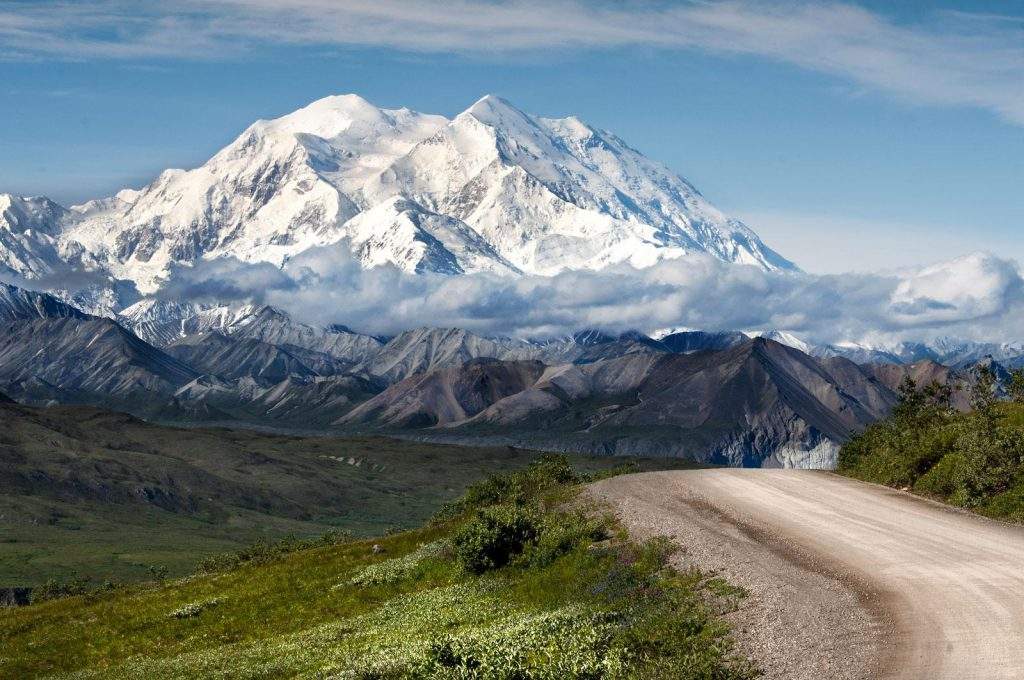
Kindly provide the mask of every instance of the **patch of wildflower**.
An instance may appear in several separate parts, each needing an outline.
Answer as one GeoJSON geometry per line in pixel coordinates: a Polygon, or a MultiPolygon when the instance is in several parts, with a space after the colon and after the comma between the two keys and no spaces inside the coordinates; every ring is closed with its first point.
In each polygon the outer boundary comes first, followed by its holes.
{"type": "Polygon", "coordinates": [[[623,623],[618,613],[598,611],[584,606],[566,606],[553,611],[508,616],[489,626],[465,629],[432,641],[425,657],[409,669],[409,676],[421,678],[527,678],[542,680],[621,677],[629,658],[628,650],[616,645],[616,635],[623,623]]]}
{"type": "Polygon", "coordinates": [[[182,619],[193,618],[198,616],[205,610],[218,606],[223,601],[220,597],[205,601],[188,603],[170,613],[168,618],[182,619]]]}
{"type": "Polygon", "coordinates": [[[393,558],[369,565],[361,570],[346,583],[340,584],[334,588],[349,586],[357,586],[361,587],[392,584],[412,578],[416,575],[425,562],[440,557],[444,552],[448,545],[447,541],[439,540],[421,546],[416,550],[401,557],[393,558]]]}

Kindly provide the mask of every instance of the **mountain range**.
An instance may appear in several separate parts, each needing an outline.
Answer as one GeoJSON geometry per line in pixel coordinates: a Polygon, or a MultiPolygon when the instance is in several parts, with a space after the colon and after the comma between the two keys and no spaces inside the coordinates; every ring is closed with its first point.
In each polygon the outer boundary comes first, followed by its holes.
{"type": "Polygon", "coordinates": [[[132,306],[115,320],[86,314],[50,295],[0,285],[0,391],[28,405],[81,404],[110,408],[165,422],[238,424],[293,431],[369,432],[460,443],[498,444],[586,453],[673,456],[731,465],[829,467],[845,438],[883,416],[895,402],[897,386],[907,374],[922,382],[972,383],[974,374],[971,368],[952,368],[927,359],[910,364],[859,364],[839,356],[817,356],[777,341],[793,337],[782,333],[748,334],[681,331],[654,338],[635,332],[613,335],[591,330],[545,341],[481,336],[460,328],[418,328],[390,337],[372,337],[341,326],[320,327],[298,322],[281,310],[257,306],[215,307],[148,301],[132,306]]]}
{"type": "Polygon", "coordinates": [[[593,329],[553,338],[486,337],[461,328],[416,327],[385,338],[338,325],[306,324],[273,306],[183,298],[170,286],[176,275],[208,262],[263,263],[286,270],[321,248],[343,248],[363,269],[389,265],[409,276],[483,274],[505,280],[628,264],[639,269],[694,253],[774,272],[798,272],[797,267],[764,244],[750,228],[715,209],[691,184],[613,135],[574,118],[552,119],[528,115],[499,97],[486,96],[452,119],[403,109],[379,109],[356,95],[328,97],[278,119],[257,121],[199,168],[165,171],[147,186],[66,208],[46,198],[0,195],[0,276],[30,285],[0,285],[0,391],[27,405],[80,404],[116,409],[159,421],[245,424],[293,430],[359,430],[454,441],[478,441],[587,453],[677,456],[730,465],[830,466],[842,441],[889,411],[903,376],[957,383],[972,382],[979,361],[1004,370],[1024,365],[1024,346],[958,342],[816,345],[782,330],[611,334],[593,329]]]}
{"type": "Polygon", "coordinates": [[[796,270],[793,264],[765,245],[750,228],[718,211],[687,181],[636,151],[615,135],[574,118],[552,119],[528,115],[501,98],[487,95],[454,118],[376,107],[356,95],[326,97],[280,119],[257,121],[198,169],[165,171],[149,185],[65,209],[47,198],[0,195],[0,271],[27,280],[56,280],[69,272],[90,272],[94,279],[80,291],[62,293],[89,311],[109,316],[159,291],[176,268],[226,257],[281,266],[310,249],[344,243],[363,268],[391,264],[408,273],[550,275],[566,270],[596,270],[621,262],[641,267],[696,252],[769,270],[796,270]]]}

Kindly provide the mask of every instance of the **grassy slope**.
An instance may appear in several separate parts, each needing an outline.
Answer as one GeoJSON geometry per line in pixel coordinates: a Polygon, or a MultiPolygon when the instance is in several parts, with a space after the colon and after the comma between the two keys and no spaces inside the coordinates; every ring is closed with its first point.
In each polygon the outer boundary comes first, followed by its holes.
{"type": "Polygon", "coordinates": [[[1000,403],[992,406],[990,418],[979,412],[966,413],[924,412],[916,416],[896,413],[886,420],[874,425],[843,447],[839,459],[839,472],[859,479],[901,488],[992,517],[1024,523],[1024,404],[1000,403]]]}
{"type": "MultiPolygon", "coordinates": [[[[173,576],[188,572],[201,557],[246,545],[259,537],[274,539],[289,534],[316,535],[330,529],[346,529],[362,536],[418,526],[443,502],[459,495],[466,486],[490,473],[520,467],[537,455],[533,452],[499,447],[458,447],[373,437],[340,438],[284,436],[228,429],[177,429],[153,425],[121,414],[83,407],[32,408],[1,405],[0,420],[0,586],[36,585],[52,578],[64,580],[80,574],[97,581],[146,579],[151,566],[167,567],[173,576]]],[[[618,464],[608,459],[577,459],[592,470],[618,464]]],[[[671,460],[646,465],[673,465],[671,460]]]]}
{"type": "MultiPolygon", "coordinates": [[[[375,554],[369,541],[307,549],[267,563],[160,584],[139,585],[90,597],[73,597],[14,610],[0,620],[0,677],[24,677],[78,671],[73,677],[247,678],[316,677],[485,677],[567,678],[590,677],[752,678],[746,663],[733,657],[726,627],[714,614],[734,606],[738,594],[721,582],[665,570],[663,545],[633,546],[610,520],[602,520],[613,540],[597,542],[569,531],[548,560],[529,550],[509,566],[474,576],[461,569],[450,548],[424,550],[419,547],[447,541],[473,516],[470,511],[444,523],[380,539],[385,553],[375,554]],[[373,564],[382,582],[363,586],[351,583],[373,564]],[[173,614],[191,603],[196,614],[180,619],[173,614]]],[[[557,532],[586,520],[565,509],[570,488],[543,492],[543,520],[557,532]]]]}

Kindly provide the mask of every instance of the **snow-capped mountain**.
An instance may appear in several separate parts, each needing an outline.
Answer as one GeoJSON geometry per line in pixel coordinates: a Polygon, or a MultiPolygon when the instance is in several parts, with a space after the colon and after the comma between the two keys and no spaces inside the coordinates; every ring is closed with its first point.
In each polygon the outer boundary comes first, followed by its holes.
{"type": "Polygon", "coordinates": [[[820,358],[842,357],[858,364],[885,364],[908,365],[923,361],[928,361],[958,369],[973,367],[978,364],[995,361],[1007,368],[1024,367],[1024,343],[1002,343],[980,342],[947,337],[938,337],[928,341],[857,342],[849,341],[826,344],[814,344],[791,332],[773,330],[769,331],[745,331],[748,337],[763,337],[797,349],[807,354],[820,358]]]}
{"type": "Polygon", "coordinates": [[[755,331],[745,331],[744,334],[751,338],[759,337],[779,343],[799,350],[805,353],[811,353],[813,349],[812,345],[791,332],[779,330],[757,330],[755,331]]]}
{"type": "Polygon", "coordinates": [[[640,267],[691,252],[706,252],[724,261],[756,265],[767,270],[794,270],[794,265],[764,245],[752,230],[719,212],[682,178],[636,151],[619,138],[574,118],[552,119],[529,116],[498,97],[486,96],[452,119],[400,109],[379,109],[356,95],[331,96],[275,120],[257,121],[204,165],[192,170],[167,170],[148,186],[65,209],[44,198],[0,197],[0,265],[21,277],[39,278],[70,267],[133,283],[143,295],[157,291],[173,266],[225,256],[280,265],[310,248],[345,242],[365,268],[390,263],[407,272],[527,274],[550,275],[568,269],[597,269],[624,262],[640,267]]]}

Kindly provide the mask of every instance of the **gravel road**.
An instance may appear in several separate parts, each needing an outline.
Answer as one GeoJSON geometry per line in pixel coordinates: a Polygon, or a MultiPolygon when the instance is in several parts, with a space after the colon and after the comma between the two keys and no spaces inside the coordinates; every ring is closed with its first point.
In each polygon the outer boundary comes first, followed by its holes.
{"type": "Polygon", "coordinates": [[[1024,528],[987,520],[897,491],[818,471],[717,469],[636,474],[607,479],[590,487],[592,495],[610,504],[636,536],[670,535],[682,546],[679,563],[717,572],[751,592],[741,609],[731,615],[740,648],[760,663],[768,678],[795,680],[859,678],[991,680],[1024,678],[1024,528]]]}

